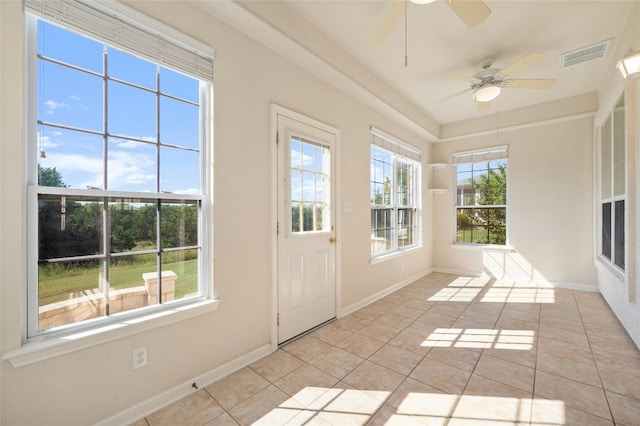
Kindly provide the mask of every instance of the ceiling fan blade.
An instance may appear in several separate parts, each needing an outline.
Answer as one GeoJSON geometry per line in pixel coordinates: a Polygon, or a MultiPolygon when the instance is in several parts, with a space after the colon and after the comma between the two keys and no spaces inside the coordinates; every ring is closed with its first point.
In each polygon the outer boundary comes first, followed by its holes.
{"type": "Polygon", "coordinates": [[[404,13],[405,7],[405,0],[393,0],[393,2],[377,28],[370,41],[370,45],[377,46],[382,45],[387,39],[404,13]]]}
{"type": "Polygon", "coordinates": [[[470,88],[459,92],[455,93],[444,98],[438,100],[432,103],[431,104],[431,105],[435,105],[449,100],[456,97],[461,95],[467,92],[473,90],[470,88]]]}
{"type": "Polygon", "coordinates": [[[444,78],[456,80],[460,80],[470,82],[479,80],[478,78],[467,76],[455,74],[448,74],[443,76],[444,78]]]}
{"type": "Polygon", "coordinates": [[[487,110],[490,108],[491,104],[490,100],[489,102],[476,102],[478,112],[482,112],[487,110]]]}
{"type": "Polygon", "coordinates": [[[500,70],[500,74],[507,76],[515,74],[522,71],[527,68],[543,60],[546,55],[542,52],[532,52],[527,54],[506,67],[500,70]]]}
{"type": "Polygon", "coordinates": [[[473,28],[483,22],[491,13],[491,11],[485,3],[481,0],[446,0],[449,5],[458,16],[469,28],[473,28]]]}
{"type": "Polygon", "coordinates": [[[553,79],[514,79],[508,84],[507,88],[532,89],[547,89],[551,88],[555,84],[557,80],[553,79]]]}

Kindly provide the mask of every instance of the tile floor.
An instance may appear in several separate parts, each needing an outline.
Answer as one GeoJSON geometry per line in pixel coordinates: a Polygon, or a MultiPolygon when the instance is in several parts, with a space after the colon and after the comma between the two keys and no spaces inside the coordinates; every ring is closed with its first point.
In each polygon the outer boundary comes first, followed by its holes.
{"type": "Polygon", "coordinates": [[[139,421],[134,425],[242,425],[255,424],[278,425],[563,425],[640,425],[640,353],[601,296],[596,293],[548,288],[433,273],[374,303],[284,346],[276,352],[139,421]]]}

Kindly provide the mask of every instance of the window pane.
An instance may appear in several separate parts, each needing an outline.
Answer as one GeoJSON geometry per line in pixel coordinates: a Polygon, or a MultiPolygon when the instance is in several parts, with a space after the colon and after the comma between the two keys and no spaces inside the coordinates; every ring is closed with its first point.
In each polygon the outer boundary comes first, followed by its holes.
{"type": "Polygon", "coordinates": [[[290,144],[290,150],[291,148],[290,156],[291,168],[298,169],[302,169],[302,161],[301,142],[295,139],[291,139],[290,144]]]}
{"type": "Polygon", "coordinates": [[[156,192],[157,188],[156,178],[157,170],[156,162],[157,154],[157,148],[155,144],[152,144],[117,138],[109,138],[107,168],[108,190],[116,190],[146,192],[156,192]]]}
{"type": "Polygon", "coordinates": [[[175,274],[175,285],[174,300],[178,300],[199,295],[198,282],[198,261],[200,251],[196,249],[188,250],[175,251],[167,253],[163,253],[162,258],[163,279],[162,284],[164,296],[162,302],[167,303],[172,301],[170,292],[171,288],[171,272],[175,274]]]}
{"type": "Polygon", "coordinates": [[[200,168],[200,160],[198,152],[168,147],[160,147],[160,191],[182,194],[197,194],[201,193],[199,172],[200,168]]]}
{"type": "Polygon", "coordinates": [[[102,241],[103,229],[103,204],[99,200],[82,197],[74,197],[55,195],[38,195],[39,260],[101,254],[103,253],[102,241]]]}
{"type": "Polygon", "coordinates": [[[371,240],[371,254],[379,254],[393,249],[392,230],[392,221],[391,217],[392,213],[392,209],[371,209],[371,220],[372,222],[371,227],[372,231],[371,240]]]}
{"type": "Polygon", "coordinates": [[[103,82],[101,78],[90,74],[46,61],[39,60],[38,78],[39,91],[38,100],[38,119],[43,121],[96,131],[103,131],[104,127],[103,110],[103,82]],[[71,84],[60,84],[60,82],[74,82],[71,84]]]}
{"type": "Polygon", "coordinates": [[[107,72],[109,76],[137,85],[145,87],[152,90],[156,90],[156,75],[157,65],[145,60],[121,51],[110,47],[108,50],[108,68],[107,72]]]}
{"type": "Polygon", "coordinates": [[[162,249],[181,247],[198,246],[198,201],[188,200],[188,201],[176,202],[163,201],[161,205],[161,239],[162,249]]]}
{"type": "Polygon", "coordinates": [[[292,232],[301,232],[301,223],[300,219],[301,215],[301,205],[298,203],[292,203],[291,208],[291,228],[292,232]]]}
{"type": "Polygon", "coordinates": [[[615,201],[615,233],[614,237],[615,257],[615,264],[624,270],[625,268],[625,200],[615,201]]]}
{"type": "Polygon", "coordinates": [[[199,149],[199,107],[191,104],[164,97],[160,97],[160,127],[161,143],[180,146],[195,149],[199,149]]]}
{"type": "Polygon", "coordinates": [[[605,122],[601,129],[601,198],[606,199],[611,197],[611,178],[612,174],[611,167],[612,158],[611,147],[611,120],[609,117],[605,122]]]}
{"type": "Polygon", "coordinates": [[[414,237],[415,239],[415,213],[414,209],[399,209],[398,212],[397,224],[398,230],[397,236],[398,240],[398,248],[408,247],[415,244],[414,237]]]}
{"type": "Polygon", "coordinates": [[[43,263],[38,265],[38,330],[45,330],[79,322],[106,315],[106,299],[103,291],[104,281],[104,272],[102,260],[87,260],[65,263],[43,263]]]}
{"type": "Polygon", "coordinates": [[[57,26],[38,19],[38,52],[47,57],[51,58],[99,73],[103,72],[103,45],[97,42],[69,31],[57,26]],[[68,46],[73,46],[72,50],[68,46]]]}
{"type": "Polygon", "coordinates": [[[300,171],[291,169],[291,200],[302,201],[302,175],[300,171]]]}
{"type": "Polygon", "coordinates": [[[199,81],[185,75],[163,67],[160,67],[160,92],[167,94],[196,103],[199,103],[199,81]]]}
{"type": "Polygon", "coordinates": [[[623,195],[625,192],[625,137],[625,120],[624,97],[622,97],[616,106],[613,113],[614,140],[613,141],[613,165],[614,187],[614,196],[623,195]]]}
{"type": "Polygon", "coordinates": [[[142,203],[138,200],[126,199],[117,199],[109,203],[110,223],[110,236],[111,252],[116,253],[147,250],[157,250],[157,245],[156,237],[157,233],[157,203],[147,202],[142,203]]]}
{"type": "Polygon", "coordinates": [[[141,255],[134,255],[112,258],[110,262],[109,275],[109,281],[110,285],[109,294],[109,315],[129,310],[136,309],[158,303],[157,296],[157,279],[158,275],[157,270],[157,254],[145,254],[141,255]]]}
{"type": "Polygon", "coordinates": [[[504,245],[506,244],[506,208],[492,208],[490,209],[486,209],[487,216],[487,240],[489,244],[504,245]]]}
{"type": "Polygon", "coordinates": [[[108,84],[108,105],[109,133],[129,137],[133,137],[144,140],[155,141],[157,136],[156,115],[156,98],[155,94],[119,83],[111,81],[108,84]]]}
{"type": "Polygon", "coordinates": [[[611,261],[611,224],[612,226],[611,204],[610,202],[602,204],[602,232],[601,236],[602,244],[602,255],[611,261]]]}
{"type": "Polygon", "coordinates": [[[103,140],[101,136],[86,133],[43,126],[38,126],[38,140],[44,154],[40,154],[38,160],[38,184],[42,186],[68,187],[85,189],[88,187],[103,188],[103,171],[104,167],[103,158],[103,140]]]}
{"type": "Polygon", "coordinates": [[[309,172],[304,172],[302,176],[303,188],[303,201],[315,201],[315,177],[313,173],[309,172]]]}

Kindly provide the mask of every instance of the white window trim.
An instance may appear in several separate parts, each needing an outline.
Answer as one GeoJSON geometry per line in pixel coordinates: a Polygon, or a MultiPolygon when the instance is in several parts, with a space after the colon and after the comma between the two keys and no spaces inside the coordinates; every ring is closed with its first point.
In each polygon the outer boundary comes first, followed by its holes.
{"type": "MultiPolygon", "coordinates": [[[[415,243],[411,246],[399,248],[397,246],[393,249],[379,254],[370,254],[370,264],[372,265],[407,255],[416,250],[422,248],[422,154],[420,150],[404,142],[371,125],[370,132],[373,138],[369,150],[373,144],[381,149],[389,152],[396,157],[394,159],[393,188],[395,193],[396,178],[395,173],[397,158],[401,157],[407,160],[415,163],[418,167],[415,179],[416,200],[415,201],[416,215],[415,219],[416,223],[415,239],[415,243]]],[[[392,220],[395,230],[397,226],[397,215],[392,213],[392,220]]],[[[396,214],[398,206],[394,203],[392,209],[396,214]]],[[[395,243],[397,245],[397,239],[395,243]]]]}
{"type": "Polygon", "coordinates": [[[496,146],[452,153],[452,164],[454,167],[453,188],[456,188],[453,192],[453,232],[453,242],[450,247],[471,250],[504,252],[508,253],[516,250],[509,243],[510,226],[509,207],[509,186],[509,145],[496,146]],[[504,206],[505,210],[506,225],[505,234],[505,244],[495,244],[473,243],[457,242],[457,175],[455,167],[458,164],[468,164],[468,162],[459,162],[455,160],[457,157],[466,156],[472,157],[477,156],[482,157],[482,154],[494,151],[506,151],[506,156],[482,158],[482,161],[489,161],[499,159],[506,159],[507,163],[506,178],[507,202],[504,206]]]}
{"type": "MultiPolygon", "coordinates": [[[[215,311],[221,301],[214,299],[213,284],[213,173],[213,83],[201,85],[201,98],[208,101],[201,104],[201,133],[205,142],[200,150],[202,163],[201,184],[204,193],[197,198],[201,200],[201,225],[200,282],[201,296],[158,306],[153,306],[114,315],[106,319],[101,318],[57,333],[44,334],[28,337],[28,316],[34,314],[29,309],[39,310],[28,305],[28,292],[32,285],[25,282],[22,301],[24,315],[21,315],[23,343],[20,348],[3,354],[2,359],[7,360],[15,367],[27,365],[178,322],[215,311]]],[[[178,39],[180,45],[191,45],[213,57],[213,49],[203,49],[201,43],[131,9],[111,1],[99,1],[100,7],[107,10],[112,9],[137,21],[143,26],[178,39]]],[[[27,118],[26,141],[36,140],[35,118],[37,109],[35,95],[25,100],[25,114],[27,118]]],[[[35,51],[35,45],[31,45],[25,52],[26,75],[24,93],[32,94],[37,70],[34,55],[28,56],[27,52],[35,51]]],[[[37,258],[37,247],[28,240],[27,280],[30,284],[35,274],[32,260],[37,258]]],[[[27,43],[35,44],[36,17],[27,15],[25,28],[27,43]]],[[[35,167],[31,165],[37,156],[37,144],[26,143],[28,167],[32,172],[35,167]]],[[[37,211],[28,205],[29,217],[26,222],[25,236],[33,234],[33,217],[37,222],[37,211]]],[[[84,190],[83,195],[130,195],[132,193],[96,191],[84,190]]],[[[163,193],[162,199],[184,199],[187,195],[163,193]]],[[[33,197],[27,196],[30,204],[33,197]]]]}

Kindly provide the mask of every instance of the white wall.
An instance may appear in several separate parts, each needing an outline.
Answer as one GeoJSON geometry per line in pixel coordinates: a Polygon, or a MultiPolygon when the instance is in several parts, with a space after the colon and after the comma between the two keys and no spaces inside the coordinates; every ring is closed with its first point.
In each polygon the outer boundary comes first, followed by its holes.
{"type": "MultiPolygon", "coordinates": [[[[341,243],[342,247],[342,305],[349,306],[410,277],[425,273],[431,266],[430,198],[425,197],[424,248],[404,257],[372,266],[369,262],[369,126],[373,125],[429,152],[429,148],[418,136],[311,75],[189,3],[183,2],[129,2],[132,7],[211,46],[216,50],[215,71],[215,284],[215,296],[223,300],[218,311],[164,327],[18,368],[5,361],[1,363],[2,387],[2,424],[90,424],[107,418],[269,343],[272,229],[269,217],[274,194],[269,185],[271,174],[269,128],[269,106],[273,102],[339,128],[342,136],[339,152],[341,163],[339,183],[343,201],[353,202],[353,213],[342,213],[341,243]],[[148,367],[134,371],[131,366],[131,350],[142,346],[148,347],[148,367]],[[257,207],[243,211],[238,209],[239,195],[257,207]]],[[[20,1],[0,1],[1,74],[0,111],[0,185],[2,196],[0,231],[1,348],[5,352],[21,346],[23,324],[22,297],[26,283],[25,234],[25,150],[22,89],[24,72],[23,57],[23,19],[20,1]]],[[[426,172],[423,186],[428,185],[426,172]]]]}
{"type": "Polygon", "coordinates": [[[432,149],[432,161],[450,163],[453,152],[503,145],[509,145],[508,176],[508,243],[515,251],[510,253],[454,247],[455,231],[455,182],[453,165],[434,173],[434,184],[449,189],[447,194],[435,195],[434,220],[434,265],[445,270],[489,275],[500,279],[542,283],[558,283],[564,285],[586,285],[595,289],[596,275],[592,261],[593,195],[592,116],[580,117],[568,121],[544,123],[531,127],[500,131],[497,140],[495,132],[489,134],[434,145],[432,149]]]}

